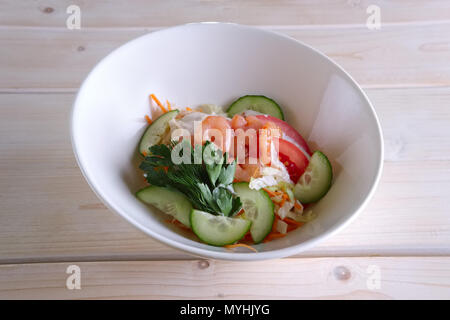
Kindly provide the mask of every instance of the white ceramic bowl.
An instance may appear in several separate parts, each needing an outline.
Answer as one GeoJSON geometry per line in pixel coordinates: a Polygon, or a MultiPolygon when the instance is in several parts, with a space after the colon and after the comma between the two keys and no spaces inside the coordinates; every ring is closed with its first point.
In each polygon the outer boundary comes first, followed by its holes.
{"type": "Polygon", "coordinates": [[[324,55],[302,43],[285,36],[255,28],[232,24],[212,23],[200,23],[179,26],[145,35],[122,46],[103,59],[91,72],[80,89],[73,108],[72,121],[72,143],[79,166],[91,187],[107,206],[152,237],[166,244],[199,256],[219,259],[240,260],[255,260],[277,258],[299,253],[327,238],[348,224],[362,209],[374,192],[382,170],[383,146],[381,129],[374,110],[365,94],[349,75],[324,55]],[[137,168],[141,160],[136,151],[137,144],[146,126],[144,116],[149,110],[148,93],[154,93],[178,106],[196,106],[205,102],[226,106],[238,97],[247,94],[263,94],[276,100],[282,107],[287,119],[309,142],[313,149],[320,149],[330,158],[334,169],[334,182],[328,194],[315,205],[313,212],[318,215],[316,220],[278,240],[256,246],[258,253],[236,252],[203,244],[187,233],[163,221],[168,217],[161,212],[138,201],[133,194],[144,185],[142,174],[137,168]]]}

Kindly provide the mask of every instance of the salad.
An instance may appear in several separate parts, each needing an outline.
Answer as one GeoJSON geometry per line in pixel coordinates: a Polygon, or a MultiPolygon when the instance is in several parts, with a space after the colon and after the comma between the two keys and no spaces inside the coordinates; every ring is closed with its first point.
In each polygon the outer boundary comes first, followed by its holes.
{"type": "Polygon", "coordinates": [[[321,199],[330,189],[332,181],[332,167],[327,157],[320,151],[311,151],[307,143],[299,133],[285,121],[282,109],[273,99],[260,95],[246,95],[233,102],[226,110],[216,105],[207,104],[192,108],[175,108],[168,102],[163,104],[151,93],[150,98],[152,117],[146,115],[148,126],[139,143],[139,152],[144,158],[139,167],[149,185],[135,193],[138,199],[159,209],[171,216],[170,222],[191,231],[206,244],[231,248],[243,246],[256,251],[251,245],[274,240],[285,236],[314,218],[312,210],[309,205],[321,199]]]}

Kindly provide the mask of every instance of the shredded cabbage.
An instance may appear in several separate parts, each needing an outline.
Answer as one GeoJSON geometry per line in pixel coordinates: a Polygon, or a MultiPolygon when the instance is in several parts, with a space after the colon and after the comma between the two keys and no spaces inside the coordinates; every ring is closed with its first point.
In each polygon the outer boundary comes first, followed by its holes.
{"type": "Polygon", "coordinates": [[[278,219],[276,227],[276,231],[281,232],[279,233],[286,234],[287,232],[288,224],[283,221],[279,220],[278,219]]]}

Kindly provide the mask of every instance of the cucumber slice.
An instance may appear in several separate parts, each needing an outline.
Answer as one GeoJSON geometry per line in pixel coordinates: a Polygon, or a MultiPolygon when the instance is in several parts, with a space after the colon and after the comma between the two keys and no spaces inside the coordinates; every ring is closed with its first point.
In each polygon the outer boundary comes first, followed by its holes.
{"type": "Polygon", "coordinates": [[[332,167],[327,157],[321,151],[315,151],[311,157],[310,161],[305,171],[296,184],[294,190],[294,194],[296,199],[305,204],[315,202],[322,198],[327,193],[331,186],[332,178],[332,167]]]}
{"type": "Polygon", "coordinates": [[[240,218],[231,218],[219,215],[215,215],[202,211],[193,209],[191,212],[190,218],[192,229],[197,236],[205,243],[216,246],[222,246],[234,243],[244,237],[244,236],[248,231],[251,225],[251,221],[240,218]]]}
{"type": "Polygon", "coordinates": [[[282,111],[279,105],[273,100],[265,96],[259,95],[247,95],[240,98],[233,102],[227,110],[228,117],[232,117],[236,114],[238,114],[246,110],[253,110],[261,113],[270,115],[279,119],[284,120],[284,116],[282,111]]]}
{"type": "Polygon", "coordinates": [[[147,187],[140,190],[136,193],[136,197],[145,203],[153,205],[157,208],[166,213],[172,216],[186,226],[190,228],[190,213],[192,206],[190,202],[186,196],[180,192],[176,190],[164,187],[161,187],[152,185],[152,186],[147,187]]]}
{"type": "Polygon", "coordinates": [[[144,152],[148,153],[148,149],[152,146],[159,143],[162,137],[167,131],[169,127],[169,121],[177,115],[179,111],[177,110],[173,110],[163,114],[151,123],[146,130],[143,135],[140,141],[139,146],[139,151],[142,155],[144,152]]]}
{"type": "Polygon", "coordinates": [[[251,235],[254,242],[257,243],[261,242],[271,231],[274,220],[274,205],[268,194],[263,189],[257,190],[249,188],[249,184],[246,182],[233,183],[233,188],[236,194],[240,197],[245,214],[245,218],[250,220],[252,223],[250,230],[251,235]]]}

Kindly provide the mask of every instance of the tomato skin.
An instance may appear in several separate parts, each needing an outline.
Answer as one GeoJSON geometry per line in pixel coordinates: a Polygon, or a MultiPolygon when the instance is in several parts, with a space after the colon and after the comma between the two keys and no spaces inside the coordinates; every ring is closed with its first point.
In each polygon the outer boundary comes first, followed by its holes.
{"type": "Polygon", "coordinates": [[[308,165],[309,161],[301,150],[294,145],[290,142],[279,138],[279,145],[278,149],[280,161],[285,165],[292,181],[296,184],[308,165]]]}
{"type": "Polygon", "coordinates": [[[287,136],[292,139],[301,147],[306,151],[310,157],[312,154],[307,143],[303,137],[291,126],[286,122],[275,117],[267,115],[256,115],[255,117],[259,119],[264,121],[268,121],[273,123],[280,128],[283,133],[287,136]]]}

